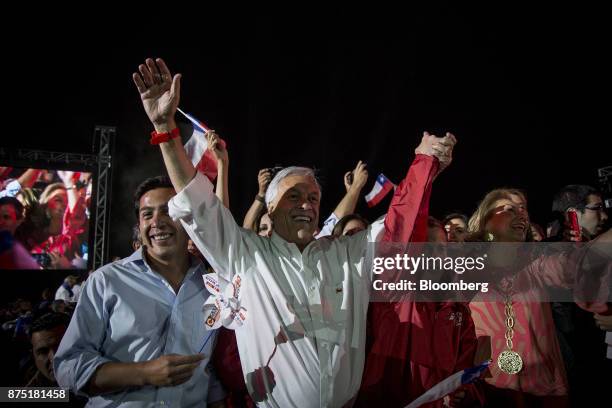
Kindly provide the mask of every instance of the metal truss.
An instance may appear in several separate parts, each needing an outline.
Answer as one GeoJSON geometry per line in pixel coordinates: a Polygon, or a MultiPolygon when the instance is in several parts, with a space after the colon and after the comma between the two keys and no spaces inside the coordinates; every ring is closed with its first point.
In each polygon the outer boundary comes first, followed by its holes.
{"type": "Polygon", "coordinates": [[[105,126],[96,126],[95,131],[94,140],[98,148],[97,160],[98,168],[95,198],[96,202],[95,209],[95,228],[92,254],[92,265],[94,270],[102,266],[106,263],[108,256],[108,233],[110,217],[110,200],[112,185],[111,181],[112,159],[111,153],[112,145],[116,132],[116,128],[105,126]]]}
{"type": "Polygon", "coordinates": [[[4,148],[0,148],[0,158],[6,160],[27,166],[33,163],[40,165],[46,163],[50,165],[75,165],[87,167],[93,167],[97,165],[98,159],[97,155],[89,154],[45,151],[40,150],[24,149],[8,150],[4,148]]]}

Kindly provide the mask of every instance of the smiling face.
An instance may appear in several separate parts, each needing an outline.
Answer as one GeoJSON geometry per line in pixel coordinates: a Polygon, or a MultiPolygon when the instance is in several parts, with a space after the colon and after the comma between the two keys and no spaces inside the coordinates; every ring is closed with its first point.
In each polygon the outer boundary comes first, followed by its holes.
{"type": "Polygon", "coordinates": [[[46,202],[47,210],[50,217],[49,234],[52,235],[59,235],[62,231],[64,214],[68,204],[67,191],[63,188],[58,188],[50,194],[46,202]]]}
{"type": "Polygon", "coordinates": [[[60,188],[53,191],[49,196],[47,202],[47,206],[52,216],[57,216],[62,217],[66,209],[68,201],[67,197],[67,193],[65,189],[60,188]]]}
{"type": "Polygon", "coordinates": [[[147,254],[158,261],[167,262],[187,256],[187,243],[188,239],[184,230],[178,221],[173,221],[168,214],[168,202],[175,192],[172,188],[157,188],[148,191],[140,197],[139,206],[139,229],[142,245],[146,247],[147,254]]]}
{"type": "Polygon", "coordinates": [[[526,208],[526,204],[520,196],[512,194],[507,198],[498,199],[494,202],[488,219],[486,223],[485,230],[493,234],[496,241],[505,242],[524,242],[530,227],[528,214],[526,208]]]}
{"type": "Polygon", "coordinates": [[[320,199],[321,193],[318,185],[313,177],[305,175],[291,175],[284,178],[280,181],[277,195],[274,201],[270,203],[269,210],[270,217],[274,226],[274,231],[286,241],[294,243],[302,249],[311,241],[314,239],[313,235],[318,225],[320,199]]]}

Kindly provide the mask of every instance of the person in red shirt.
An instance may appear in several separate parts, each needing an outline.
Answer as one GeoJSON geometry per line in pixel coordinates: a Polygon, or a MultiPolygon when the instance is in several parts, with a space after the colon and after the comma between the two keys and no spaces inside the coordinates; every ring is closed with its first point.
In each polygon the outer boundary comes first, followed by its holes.
{"type": "MultiPolygon", "coordinates": [[[[378,406],[403,407],[435,385],[457,371],[473,366],[477,345],[473,322],[466,304],[453,302],[415,302],[408,299],[401,302],[372,303],[369,310],[368,327],[368,353],[361,389],[356,403],[357,407],[378,406]]],[[[422,143],[415,151],[416,157],[405,179],[396,189],[390,210],[385,221],[385,235],[382,242],[404,243],[428,241],[428,236],[443,236],[443,230],[438,234],[430,234],[429,221],[429,202],[433,180],[452,161],[452,148],[457,140],[449,132],[442,140],[425,132],[422,143]]],[[[469,400],[482,404],[482,395],[474,385],[467,385],[448,398],[453,406],[469,400]]],[[[442,399],[425,406],[432,407],[442,407],[442,399]]]]}

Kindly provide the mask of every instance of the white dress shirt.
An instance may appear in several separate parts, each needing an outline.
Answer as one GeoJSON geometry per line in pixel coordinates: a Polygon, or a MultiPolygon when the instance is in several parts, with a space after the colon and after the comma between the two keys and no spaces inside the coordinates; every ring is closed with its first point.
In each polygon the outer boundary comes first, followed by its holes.
{"type": "Polygon", "coordinates": [[[75,284],[72,288],[73,293],[73,297],[72,302],[78,302],[80,295],[82,291],[82,285],[78,284],[75,284]]]}
{"type": "Polygon", "coordinates": [[[246,309],[246,319],[243,326],[235,330],[242,367],[249,392],[260,407],[342,407],[356,395],[360,387],[365,355],[365,328],[370,289],[373,242],[383,227],[383,221],[377,221],[366,230],[349,237],[314,240],[301,252],[295,244],[287,242],[275,233],[268,239],[239,227],[230,213],[214,195],[212,185],[206,177],[198,173],[185,189],[170,200],[169,207],[171,218],[180,220],[194,243],[221,277],[230,282],[236,273],[241,275],[242,281],[240,305],[246,309]]]}
{"type": "Polygon", "coordinates": [[[72,295],[71,295],[67,288],[66,288],[63,283],[57,290],[55,296],[55,300],[62,300],[66,302],[74,302],[74,291],[72,295]]]}

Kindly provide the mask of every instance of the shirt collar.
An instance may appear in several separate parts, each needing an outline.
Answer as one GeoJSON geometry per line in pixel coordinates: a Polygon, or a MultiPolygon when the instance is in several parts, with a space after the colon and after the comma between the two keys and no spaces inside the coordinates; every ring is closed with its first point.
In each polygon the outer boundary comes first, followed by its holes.
{"type": "MultiPolygon", "coordinates": [[[[143,246],[138,249],[129,256],[119,261],[123,265],[133,264],[138,267],[142,271],[146,271],[154,273],[148,264],[143,254],[143,246]]],[[[196,271],[202,269],[202,273],[203,271],[204,265],[201,260],[194,256],[190,254],[189,256],[190,262],[188,270],[184,280],[189,279],[193,277],[196,271]]]]}
{"type": "Polygon", "coordinates": [[[125,258],[120,261],[122,265],[126,265],[129,263],[144,263],[144,261],[142,251],[142,247],[139,248],[139,249],[134,252],[129,256],[125,258]]]}
{"type": "Polygon", "coordinates": [[[313,238],[313,240],[307,244],[303,251],[300,251],[297,245],[294,243],[289,242],[273,231],[270,239],[273,242],[274,246],[278,247],[281,251],[287,255],[296,256],[294,257],[300,258],[308,252],[317,240],[313,238]]]}

